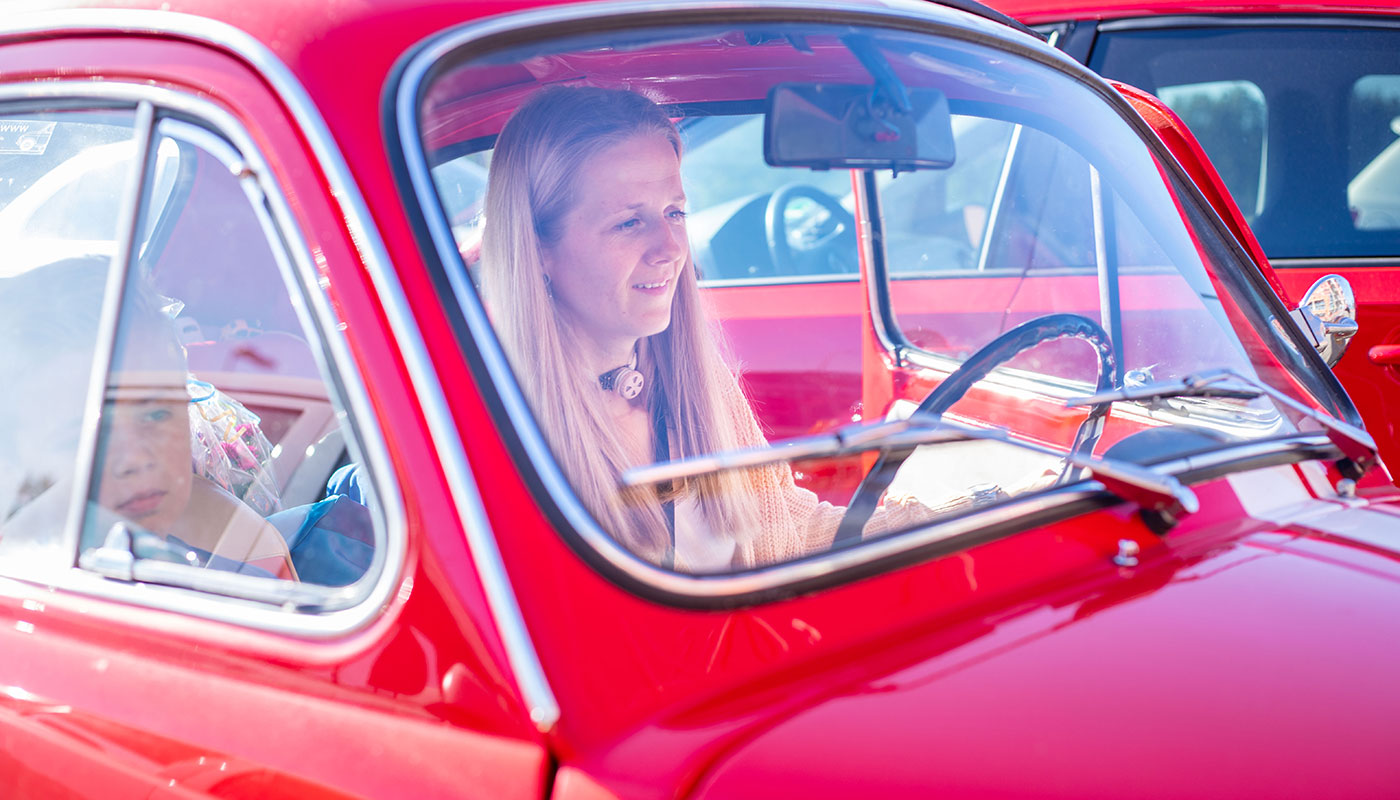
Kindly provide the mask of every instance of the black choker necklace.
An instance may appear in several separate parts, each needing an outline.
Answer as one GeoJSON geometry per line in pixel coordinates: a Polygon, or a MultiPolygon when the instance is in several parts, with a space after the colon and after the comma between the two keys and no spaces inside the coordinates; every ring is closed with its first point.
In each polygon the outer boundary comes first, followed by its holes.
{"type": "Polygon", "coordinates": [[[640,394],[645,382],[643,375],[636,369],[637,363],[637,354],[635,348],[628,364],[620,366],[599,375],[599,384],[603,390],[615,392],[624,399],[629,401],[635,398],[640,394]]]}

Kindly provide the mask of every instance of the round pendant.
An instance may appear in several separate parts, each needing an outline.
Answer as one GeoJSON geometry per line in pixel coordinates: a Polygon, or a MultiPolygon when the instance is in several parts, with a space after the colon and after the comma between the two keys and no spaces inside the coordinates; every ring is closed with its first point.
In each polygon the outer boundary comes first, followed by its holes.
{"type": "Polygon", "coordinates": [[[637,370],[629,367],[622,369],[615,379],[614,386],[617,393],[626,400],[632,400],[640,394],[644,384],[644,376],[637,370]]]}

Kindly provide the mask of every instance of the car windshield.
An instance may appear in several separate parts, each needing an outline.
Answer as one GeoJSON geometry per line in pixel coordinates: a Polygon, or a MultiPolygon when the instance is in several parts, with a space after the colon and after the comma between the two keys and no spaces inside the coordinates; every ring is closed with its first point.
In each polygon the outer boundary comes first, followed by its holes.
{"type": "Polygon", "coordinates": [[[498,385],[533,459],[592,543],[683,573],[720,573],[761,568],[1007,506],[1088,477],[1068,462],[1105,456],[1139,464],[1317,429],[1317,423],[1261,392],[1166,391],[1079,407],[1073,398],[1220,370],[1266,385],[1306,406],[1337,411],[1342,405],[1304,357],[1276,301],[1262,296],[1237,251],[1113,106],[1080,79],[1020,55],[960,39],[855,25],[729,23],[547,38],[447,58],[431,71],[415,107],[424,167],[441,207],[432,210],[465,309],[479,320],[478,347],[504,355],[498,385]],[[886,443],[765,458],[760,466],[684,470],[667,480],[622,480],[647,464],[766,447],[770,443],[920,415],[996,432],[996,441],[950,441],[902,450],[886,443]]]}

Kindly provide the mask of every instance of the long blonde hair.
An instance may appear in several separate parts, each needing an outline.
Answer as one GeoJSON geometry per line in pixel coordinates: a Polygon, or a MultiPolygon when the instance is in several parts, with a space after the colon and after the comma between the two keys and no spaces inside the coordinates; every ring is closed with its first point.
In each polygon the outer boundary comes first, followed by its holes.
{"type": "MultiPolygon", "coordinates": [[[[670,534],[658,492],[619,491],[618,477],[626,462],[624,444],[607,416],[597,378],[574,353],[566,321],[555,308],[544,277],[544,247],[557,241],[564,215],[576,204],[575,182],[586,159],[605,148],[637,135],[662,135],[680,156],[682,148],[678,131],[660,106],[634,92],[584,87],[550,87],[534,93],[510,118],[496,141],[489,175],[482,246],[482,293],[500,339],[556,457],[584,505],[613,536],[639,556],[658,563],[668,551],[670,534]]],[[[736,448],[734,409],[728,409],[721,380],[731,380],[702,306],[693,259],[689,258],[677,281],[669,328],[642,341],[640,369],[647,378],[649,411],[662,401],[681,456],[736,448]]],[[[758,519],[757,504],[741,475],[730,473],[700,477],[675,488],[675,497],[695,498],[712,535],[736,538],[751,533],[758,519]]]]}

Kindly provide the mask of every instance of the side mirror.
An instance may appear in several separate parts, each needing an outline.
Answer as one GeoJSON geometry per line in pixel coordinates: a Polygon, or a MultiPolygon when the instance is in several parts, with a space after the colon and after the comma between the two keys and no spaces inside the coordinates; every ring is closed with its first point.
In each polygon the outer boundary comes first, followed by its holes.
{"type": "Polygon", "coordinates": [[[944,169],[954,164],[955,151],[948,100],[937,88],[904,90],[896,101],[876,86],[853,84],[788,83],[776,85],[769,94],[765,119],[765,160],[772,166],[805,167],[815,169],[891,169],[899,172],[920,169],[944,169]]]}
{"type": "Polygon", "coordinates": [[[1349,283],[1344,277],[1334,274],[1328,274],[1318,279],[1305,294],[1301,305],[1290,313],[1295,322],[1310,340],[1329,367],[1335,365],[1341,358],[1358,329],[1354,295],[1349,283]]]}

